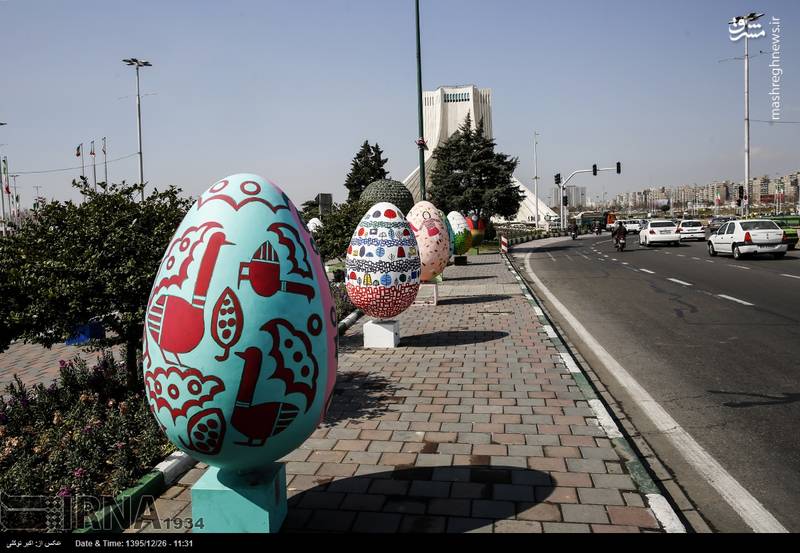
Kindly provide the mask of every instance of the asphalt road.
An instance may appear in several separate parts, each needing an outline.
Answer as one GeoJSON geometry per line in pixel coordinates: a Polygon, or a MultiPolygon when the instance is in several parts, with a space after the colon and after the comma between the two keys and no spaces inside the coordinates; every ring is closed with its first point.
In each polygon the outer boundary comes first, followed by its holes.
{"type": "MultiPolygon", "coordinates": [[[[635,234],[628,237],[628,250],[617,254],[607,233],[600,237],[582,236],[577,242],[567,239],[539,247],[534,243],[518,246],[512,251],[520,267],[532,271],[589,332],[704,449],[790,531],[800,532],[800,312],[800,254],[795,250],[779,261],[767,256],[736,261],[730,256],[709,257],[703,242],[685,243],[678,247],[639,248],[635,234]]],[[[643,433],[715,530],[748,532],[749,528],[667,440],[657,434],[628,395],[614,383],[603,367],[594,366],[592,352],[583,350],[579,336],[570,336],[639,430],[643,433]]]]}

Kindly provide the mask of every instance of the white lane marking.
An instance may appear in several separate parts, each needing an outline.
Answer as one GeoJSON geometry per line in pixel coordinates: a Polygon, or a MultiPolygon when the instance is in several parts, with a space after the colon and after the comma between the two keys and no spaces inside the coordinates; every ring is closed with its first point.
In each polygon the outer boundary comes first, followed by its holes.
{"type": "Polygon", "coordinates": [[[781,276],[782,276],[795,279],[800,279],[800,276],[796,275],[786,274],[781,274],[781,276]]]}
{"type": "Polygon", "coordinates": [[[543,328],[549,338],[557,338],[557,335],[554,329],[551,325],[543,325],[543,328]]]}
{"type": "Polygon", "coordinates": [[[722,294],[718,294],[717,296],[721,298],[729,300],[746,306],[753,306],[754,304],[726,295],[722,294]]]}
{"type": "Polygon", "coordinates": [[[662,253],[669,255],[671,254],[671,252],[663,251],[662,253]]]}
{"type": "Polygon", "coordinates": [[[646,494],[650,508],[667,533],[686,533],[686,529],[664,496],[660,494],[646,494]]]}
{"type": "Polygon", "coordinates": [[[709,263],[714,263],[714,261],[710,260],[704,260],[709,263]]]}
{"type": "Polygon", "coordinates": [[[743,269],[745,270],[749,270],[752,268],[748,267],[739,265],[735,265],[731,264],[730,266],[737,268],[743,269]]]}
{"type": "Polygon", "coordinates": [[[788,533],[787,529],[751,494],[725,470],[719,462],[712,456],[684,429],[667,412],[599,343],[556,297],[551,293],[534,272],[529,254],[526,255],[526,263],[531,279],[543,294],[560,313],[567,323],[595,353],[619,384],[624,387],[643,412],[686,460],[720,495],[754,531],[770,533],[788,533]]]}
{"type": "Polygon", "coordinates": [[[581,256],[588,260],[590,259],[588,256],[581,254],[581,256]]]}
{"type": "Polygon", "coordinates": [[[677,254],[678,257],[685,257],[685,255],[681,254],[677,254]]]}
{"type": "Polygon", "coordinates": [[[693,260],[701,260],[700,258],[696,257],[692,257],[693,260]]]}
{"type": "Polygon", "coordinates": [[[546,252],[547,254],[551,259],[551,260],[555,262],[556,260],[553,255],[549,252],[546,252]]]}
{"type": "Polygon", "coordinates": [[[687,282],[672,278],[667,278],[667,280],[668,280],[675,283],[680,284],[684,286],[693,286],[692,284],[687,282]]]}
{"type": "Polygon", "coordinates": [[[594,412],[600,425],[605,431],[609,438],[613,439],[616,438],[622,438],[623,436],[600,400],[596,399],[589,399],[588,403],[594,412]]]}
{"type": "Polygon", "coordinates": [[[641,271],[650,274],[655,274],[655,272],[651,271],[652,270],[642,269],[638,269],[641,271]]]}
{"type": "Polygon", "coordinates": [[[612,261],[617,262],[618,260],[614,258],[612,258],[612,261]]]}
{"type": "Polygon", "coordinates": [[[570,354],[563,352],[559,354],[566,365],[570,373],[579,373],[581,372],[579,368],[575,362],[570,354]]]}
{"type": "Polygon", "coordinates": [[[627,262],[622,262],[622,265],[626,266],[630,264],[627,262]]]}

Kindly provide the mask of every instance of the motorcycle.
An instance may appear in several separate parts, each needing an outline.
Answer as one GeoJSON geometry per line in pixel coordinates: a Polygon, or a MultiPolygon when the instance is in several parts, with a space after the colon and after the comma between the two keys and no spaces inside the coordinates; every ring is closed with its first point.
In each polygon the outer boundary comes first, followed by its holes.
{"type": "Polygon", "coordinates": [[[596,227],[595,230],[595,234],[596,236],[600,236],[601,235],[601,231],[600,227],[596,227]]]}
{"type": "Polygon", "coordinates": [[[571,236],[572,240],[576,240],[577,238],[577,231],[573,230],[571,233],[571,236]]]}
{"type": "Polygon", "coordinates": [[[625,236],[622,236],[615,240],[615,249],[620,252],[624,251],[625,246],[626,244],[626,240],[625,236]]]}

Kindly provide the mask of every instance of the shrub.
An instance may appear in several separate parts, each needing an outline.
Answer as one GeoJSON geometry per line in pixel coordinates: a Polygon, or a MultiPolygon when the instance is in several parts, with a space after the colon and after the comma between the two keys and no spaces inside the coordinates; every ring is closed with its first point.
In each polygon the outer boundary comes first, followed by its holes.
{"type": "Polygon", "coordinates": [[[330,285],[338,320],[341,321],[352,312],[356,309],[350,300],[349,296],[347,294],[345,285],[341,283],[331,283],[330,285]]]}
{"type": "MultiPolygon", "coordinates": [[[[0,491],[12,495],[61,496],[114,496],[134,483],[174,448],[162,433],[150,411],[143,391],[128,391],[125,368],[108,352],[104,352],[92,369],[80,358],[67,362],[61,361],[60,378],[47,388],[42,383],[28,388],[18,377],[6,387],[5,396],[0,398],[0,491]]],[[[14,521],[16,528],[31,527],[44,522],[24,513],[17,513],[23,519],[14,521]]],[[[77,523],[82,526],[82,519],[89,512],[77,512],[77,523]]]]}

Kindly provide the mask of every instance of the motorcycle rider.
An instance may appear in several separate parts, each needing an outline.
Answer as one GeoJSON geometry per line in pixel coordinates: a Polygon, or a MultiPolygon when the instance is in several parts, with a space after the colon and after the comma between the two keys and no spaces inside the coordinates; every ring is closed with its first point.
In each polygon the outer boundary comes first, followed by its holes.
{"type": "Polygon", "coordinates": [[[577,222],[573,222],[569,224],[568,229],[570,235],[574,240],[577,236],[578,230],[577,222]]]}
{"type": "Polygon", "coordinates": [[[624,225],[621,220],[617,220],[614,228],[612,231],[612,236],[614,239],[615,247],[619,243],[620,239],[626,236],[627,232],[627,228],[624,225]]]}

